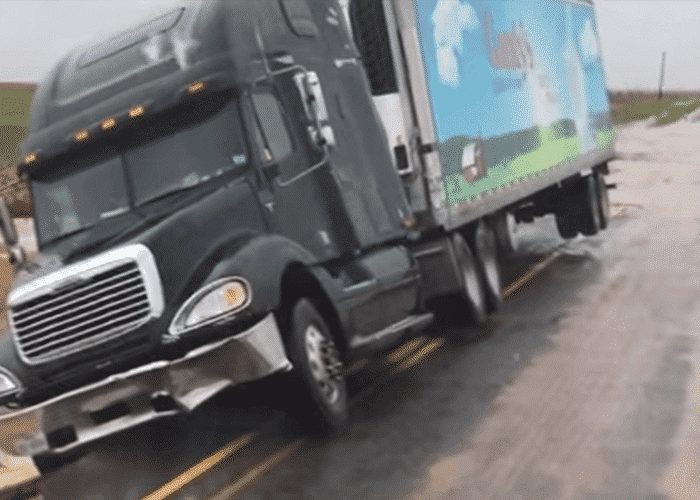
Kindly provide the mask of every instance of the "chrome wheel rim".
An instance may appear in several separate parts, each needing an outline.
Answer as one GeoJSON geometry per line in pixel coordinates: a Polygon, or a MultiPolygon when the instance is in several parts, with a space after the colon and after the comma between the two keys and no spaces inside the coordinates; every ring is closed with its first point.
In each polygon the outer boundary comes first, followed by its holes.
{"type": "Polygon", "coordinates": [[[342,378],[342,363],[335,344],[329,339],[314,325],[309,325],[305,332],[304,338],[307,357],[312,375],[318,387],[323,398],[331,405],[336,403],[340,397],[340,385],[342,378]]]}

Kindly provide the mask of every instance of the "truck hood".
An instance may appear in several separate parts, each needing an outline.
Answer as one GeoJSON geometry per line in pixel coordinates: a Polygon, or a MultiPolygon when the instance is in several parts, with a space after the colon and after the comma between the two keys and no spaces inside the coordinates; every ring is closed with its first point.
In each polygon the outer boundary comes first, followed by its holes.
{"type": "MultiPolygon", "coordinates": [[[[70,264],[122,246],[139,243],[148,247],[154,256],[161,282],[165,301],[165,309],[161,317],[147,326],[153,347],[159,344],[161,338],[173,316],[184,300],[206,280],[214,266],[224,257],[234,255],[239,247],[259,235],[267,232],[267,226],[251,185],[246,180],[240,180],[219,188],[185,207],[173,211],[143,228],[136,226],[133,232],[120,234],[118,239],[112,238],[109,245],[76,254],[72,259],[65,259],[65,253],[70,246],[52,248],[53,252],[38,257],[16,280],[15,288],[57,271],[70,264]]],[[[94,348],[100,353],[84,352],[30,369],[20,360],[11,335],[0,333],[0,365],[13,373],[25,387],[36,388],[45,383],[41,377],[56,372],[65,364],[93,365],[101,357],[114,357],[114,352],[107,346],[94,348]]],[[[86,376],[90,375],[90,369],[86,369],[86,376]]]]}
{"type": "Polygon", "coordinates": [[[166,292],[166,303],[177,302],[190,283],[203,279],[221,252],[234,252],[237,245],[267,231],[267,227],[251,185],[244,178],[203,193],[188,193],[176,202],[163,205],[143,218],[119,220],[100,230],[98,235],[79,235],[48,247],[20,272],[15,280],[13,288],[30,283],[39,278],[55,272],[66,266],[118,247],[138,243],[147,246],[155,257],[163,287],[166,292]]]}

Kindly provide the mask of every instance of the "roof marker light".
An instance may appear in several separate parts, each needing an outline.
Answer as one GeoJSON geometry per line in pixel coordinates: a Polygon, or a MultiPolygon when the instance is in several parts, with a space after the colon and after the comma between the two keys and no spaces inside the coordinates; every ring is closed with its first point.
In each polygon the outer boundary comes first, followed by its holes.
{"type": "Polygon", "coordinates": [[[129,118],[133,118],[132,119],[140,117],[144,115],[145,113],[145,108],[143,105],[139,105],[134,107],[129,110],[128,114],[129,118]]]}
{"type": "Polygon", "coordinates": [[[107,131],[112,129],[116,127],[117,123],[116,119],[112,117],[113,118],[108,118],[102,121],[101,126],[101,127],[103,131],[107,131]]]}
{"type": "Polygon", "coordinates": [[[28,166],[37,162],[38,160],[38,154],[35,152],[28,154],[24,157],[24,164],[28,166]]]}
{"type": "Polygon", "coordinates": [[[84,130],[77,131],[74,135],[73,137],[76,142],[83,142],[89,139],[89,131],[86,129],[82,129],[84,130]]]}
{"type": "Polygon", "coordinates": [[[188,93],[190,94],[194,94],[198,93],[202,91],[206,88],[206,84],[202,81],[197,81],[188,86],[188,93]]]}

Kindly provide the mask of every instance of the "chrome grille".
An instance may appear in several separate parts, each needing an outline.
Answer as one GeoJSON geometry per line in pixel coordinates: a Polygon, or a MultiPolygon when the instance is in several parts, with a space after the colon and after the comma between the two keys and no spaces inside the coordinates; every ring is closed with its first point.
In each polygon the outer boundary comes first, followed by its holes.
{"type": "Polygon", "coordinates": [[[27,361],[35,364],[49,361],[115,338],[135,329],[149,320],[152,315],[152,307],[143,274],[136,261],[120,262],[108,270],[102,270],[78,281],[70,281],[70,277],[53,287],[51,292],[10,307],[10,318],[16,342],[20,352],[27,361]]]}

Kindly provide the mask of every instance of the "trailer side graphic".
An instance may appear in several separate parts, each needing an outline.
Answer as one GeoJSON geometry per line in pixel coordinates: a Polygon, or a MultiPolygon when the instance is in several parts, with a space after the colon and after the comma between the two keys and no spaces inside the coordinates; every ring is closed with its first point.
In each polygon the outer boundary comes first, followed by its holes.
{"type": "Polygon", "coordinates": [[[448,205],[458,205],[597,149],[611,148],[614,137],[593,9],[591,5],[553,0],[530,2],[526,10],[519,2],[508,0],[415,0],[420,40],[437,136],[448,205]]]}

